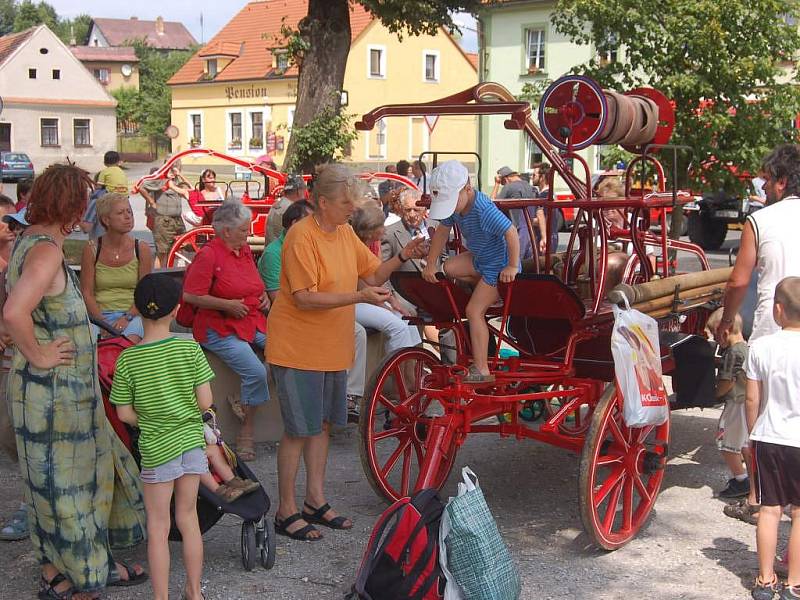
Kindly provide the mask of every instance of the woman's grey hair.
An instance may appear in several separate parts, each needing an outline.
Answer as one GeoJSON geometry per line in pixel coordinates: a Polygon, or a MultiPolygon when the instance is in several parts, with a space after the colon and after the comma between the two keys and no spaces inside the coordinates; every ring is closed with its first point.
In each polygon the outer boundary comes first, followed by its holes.
{"type": "Polygon", "coordinates": [[[351,224],[357,236],[364,242],[369,236],[369,234],[374,232],[380,227],[384,226],[385,217],[382,208],[375,203],[371,202],[367,202],[353,213],[351,220],[351,224]]]}
{"type": "Polygon", "coordinates": [[[398,200],[401,207],[403,206],[408,199],[413,198],[415,205],[421,198],[421,192],[412,188],[408,187],[404,187],[402,191],[399,193],[398,200]]]}
{"type": "Polygon", "coordinates": [[[250,209],[238,201],[225,201],[214,212],[212,220],[212,226],[218,235],[222,233],[223,228],[235,228],[240,226],[245,222],[249,223],[252,219],[252,213],[250,209]]]}

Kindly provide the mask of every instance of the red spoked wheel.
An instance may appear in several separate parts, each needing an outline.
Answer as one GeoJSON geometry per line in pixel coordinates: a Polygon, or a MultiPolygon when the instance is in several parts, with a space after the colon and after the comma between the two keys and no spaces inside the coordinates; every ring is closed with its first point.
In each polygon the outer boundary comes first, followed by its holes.
{"type": "Polygon", "coordinates": [[[215,237],[215,232],[213,228],[209,226],[202,226],[191,230],[183,234],[176,239],[168,254],[166,264],[167,267],[187,267],[193,260],[197,253],[203,245],[215,237]]]}
{"type": "MultiPolygon", "coordinates": [[[[433,420],[444,415],[447,411],[441,403],[425,394],[423,388],[440,388],[448,383],[434,372],[434,367],[441,365],[440,359],[430,351],[420,348],[404,348],[384,359],[361,402],[360,413],[360,450],[362,465],[368,480],[375,492],[390,502],[413,493],[420,478],[422,465],[427,464],[431,473],[425,487],[442,488],[452,468],[457,450],[454,432],[445,433],[439,444],[427,443],[431,433],[433,420]],[[430,446],[436,446],[435,456],[428,456],[430,446]]],[[[439,432],[443,432],[442,427],[437,425],[439,432]]]]}
{"type": "Polygon", "coordinates": [[[585,441],[580,461],[579,496],[582,522],[586,531],[596,544],[605,550],[615,550],[633,539],[648,518],[658,496],[663,479],[667,457],[670,425],[668,419],[663,425],[640,428],[626,428],[622,416],[622,397],[612,382],[606,388],[596,407],[590,428],[585,441]]]}
{"type": "Polygon", "coordinates": [[[581,76],[566,76],[557,80],[550,85],[542,96],[539,109],[539,121],[542,132],[553,145],[561,149],[579,150],[587,147],[600,137],[606,125],[608,112],[607,100],[601,87],[594,80],[581,76]]]}

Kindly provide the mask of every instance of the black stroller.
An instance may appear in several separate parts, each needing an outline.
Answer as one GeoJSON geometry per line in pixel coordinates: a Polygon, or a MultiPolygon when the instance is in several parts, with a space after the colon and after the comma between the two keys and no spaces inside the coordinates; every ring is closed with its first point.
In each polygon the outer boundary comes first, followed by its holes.
{"type": "MultiPolygon", "coordinates": [[[[270,500],[263,487],[230,503],[226,503],[212,492],[201,485],[198,496],[197,510],[200,529],[203,534],[213,527],[225,514],[235,514],[243,520],[241,532],[241,548],[242,564],[245,570],[252,571],[258,560],[263,568],[272,569],[276,555],[276,538],[272,523],[266,517],[270,507],[270,500]]],[[[110,332],[114,337],[102,339],[98,342],[98,373],[106,415],[117,434],[139,463],[137,432],[120,421],[109,399],[115,364],[120,353],[132,344],[127,338],[119,336],[103,323],[93,321],[95,325],[110,332]]],[[[245,463],[237,458],[234,473],[240,478],[258,481],[254,474],[245,463]]],[[[180,541],[181,537],[173,519],[169,539],[175,541],[180,541]]]]}

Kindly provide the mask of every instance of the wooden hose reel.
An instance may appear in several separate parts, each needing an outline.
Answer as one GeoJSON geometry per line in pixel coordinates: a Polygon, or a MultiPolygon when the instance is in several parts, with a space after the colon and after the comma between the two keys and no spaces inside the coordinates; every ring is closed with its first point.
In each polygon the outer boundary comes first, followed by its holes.
{"type": "Polygon", "coordinates": [[[542,133],[555,146],[563,150],[580,150],[592,144],[612,145],[617,144],[634,153],[638,153],[649,144],[665,144],[669,141],[675,122],[674,110],[668,99],[660,92],[651,88],[637,88],[624,93],[604,90],[592,79],[581,76],[567,76],[557,80],[549,86],[542,97],[539,110],[539,122],[542,133]]]}

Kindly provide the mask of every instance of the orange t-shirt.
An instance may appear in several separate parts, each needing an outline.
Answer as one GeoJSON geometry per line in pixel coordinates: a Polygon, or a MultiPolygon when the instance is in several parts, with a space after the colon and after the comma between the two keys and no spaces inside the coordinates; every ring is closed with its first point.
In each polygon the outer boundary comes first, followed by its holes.
{"type": "Polygon", "coordinates": [[[312,215],[294,224],[287,232],[281,254],[280,291],[269,313],[269,332],[266,351],[267,361],[271,364],[305,370],[322,371],[337,371],[350,369],[354,356],[354,338],[353,333],[355,317],[354,305],[327,309],[299,309],[295,303],[294,292],[306,289],[313,292],[354,293],[357,289],[358,279],[369,276],[375,272],[381,262],[358,238],[350,225],[343,225],[329,233],[320,229],[312,215]]]}

